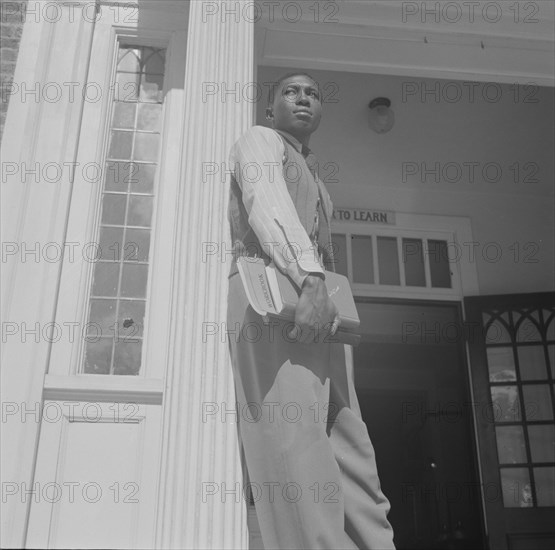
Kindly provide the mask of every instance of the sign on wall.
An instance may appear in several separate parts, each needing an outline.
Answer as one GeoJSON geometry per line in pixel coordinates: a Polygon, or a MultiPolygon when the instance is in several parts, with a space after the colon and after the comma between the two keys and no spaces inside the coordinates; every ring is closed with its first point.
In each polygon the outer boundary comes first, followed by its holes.
{"type": "Polygon", "coordinates": [[[390,211],[376,210],[353,208],[334,208],[333,217],[333,221],[358,222],[376,224],[384,224],[395,225],[395,213],[390,211]]]}

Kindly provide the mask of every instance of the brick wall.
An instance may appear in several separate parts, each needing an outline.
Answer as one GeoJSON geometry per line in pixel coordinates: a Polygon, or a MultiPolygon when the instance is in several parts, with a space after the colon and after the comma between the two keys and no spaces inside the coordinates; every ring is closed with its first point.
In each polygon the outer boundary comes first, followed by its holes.
{"type": "Polygon", "coordinates": [[[12,1],[0,0],[0,21],[1,27],[0,32],[1,80],[0,117],[0,136],[3,135],[4,126],[9,103],[9,95],[5,93],[6,87],[12,83],[19,49],[19,45],[24,23],[27,3],[27,0],[12,1]]]}

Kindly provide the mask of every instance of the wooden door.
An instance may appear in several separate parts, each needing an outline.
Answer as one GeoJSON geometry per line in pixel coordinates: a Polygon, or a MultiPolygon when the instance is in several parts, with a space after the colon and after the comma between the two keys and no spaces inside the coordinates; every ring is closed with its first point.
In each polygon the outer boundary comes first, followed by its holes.
{"type": "Polygon", "coordinates": [[[52,346],[43,391],[35,473],[27,500],[29,507],[26,547],[130,548],[155,546],[157,501],[162,445],[162,408],[167,370],[172,303],[172,264],[182,152],[178,149],[181,128],[188,16],[185,3],[165,3],[160,7],[130,4],[100,5],[90,47],[87,90],[99,92],[84,105],[72,197],[67,220],[66,242],[74,253],[64,258],[55,321],[52,325],[52,346]]]}
{"type": "Polygon", "coordinates": [[[555,296],[552,292],[531,294],[465,298],[465,303],[475,408],[482,475],[482,489],[486,515],[490,549],[495,550],[536,550],[555,547],[555,445],[554,404],[555,296]]]}

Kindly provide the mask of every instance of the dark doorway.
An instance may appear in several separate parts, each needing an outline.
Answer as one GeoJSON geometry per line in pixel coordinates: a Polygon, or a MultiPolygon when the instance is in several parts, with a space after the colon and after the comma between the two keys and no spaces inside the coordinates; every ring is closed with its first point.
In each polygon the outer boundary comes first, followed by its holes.
{"type": "Polygon", "coordinates": [[[455,303],[391,302],[358,302],[364,336],[362,342],[354,351],[355,381],[362,414],[375,448],[381,485],[392,506],[389,518],[395,532],[395,542],[398,549],[478,549],[484,547],[480,489],[472,431],[472,409],[464,351],[464,338],[459,305],[455,303]]]}

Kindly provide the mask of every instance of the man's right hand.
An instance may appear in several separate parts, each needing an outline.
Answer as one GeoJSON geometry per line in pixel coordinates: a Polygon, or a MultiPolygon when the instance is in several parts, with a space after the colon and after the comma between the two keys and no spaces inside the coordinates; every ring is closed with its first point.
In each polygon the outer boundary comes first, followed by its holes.
{"type": "Polygon", "coordinates": [[[333,336],[336,332],[340,323],[337,307],[329,297],[325,282],[322,277],[315,275],[308,275],[303,283],[301,292],[295,313],[295,325],[289,332],[289,337],[303,343],[320,342],[322,338],[328,335],[333,336]]]}

